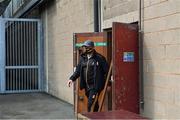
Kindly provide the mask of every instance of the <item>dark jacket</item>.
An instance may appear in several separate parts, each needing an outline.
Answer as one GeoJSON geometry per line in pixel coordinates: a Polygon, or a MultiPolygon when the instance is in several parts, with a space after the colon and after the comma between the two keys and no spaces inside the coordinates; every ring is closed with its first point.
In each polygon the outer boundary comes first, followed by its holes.
{"type": "MultiPolygon", "coordinates": [[[[107,73],[108,71],[108,65],[106,60],[105,57],[100,54],[96,52],[94,52],[93,56],[89,59],[91,59],[90,67],[91,65],[91,71],[87,71],[92,73],[87,74],[90,75],[87,77],[91,79],[91,80],[89,84],[91,84],[92,81],[94,81],[93,84],[94,82],[93,88],[96,92],[100,92],[104,87],[105,82],[107,73]],[[93,60],[93,65],[92,63],[93,60]]],[[[87,81],[85,79],[83,68],[83,64],[87,62],[88,59],[86,55],[82,55],[81,54],[79,63],[76,67],[76,69],[72,76],[69,78],[73,81],[75,81],[79,76],[80,78],[80,89],[85,89],[87,92],[88,88],[87,85],[87,81]]],[[[92,87],[91,88],[92,90],[92,87]]]]}

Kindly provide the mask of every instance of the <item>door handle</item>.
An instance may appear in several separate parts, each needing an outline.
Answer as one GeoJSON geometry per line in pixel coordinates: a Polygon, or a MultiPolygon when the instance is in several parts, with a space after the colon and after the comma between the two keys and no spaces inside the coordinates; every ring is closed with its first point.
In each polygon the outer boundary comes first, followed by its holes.
{"type": "Polygon", "coordinates": [[[84,96],[79,96],[79,100],[82,101],[84,100],[84,96]]]}

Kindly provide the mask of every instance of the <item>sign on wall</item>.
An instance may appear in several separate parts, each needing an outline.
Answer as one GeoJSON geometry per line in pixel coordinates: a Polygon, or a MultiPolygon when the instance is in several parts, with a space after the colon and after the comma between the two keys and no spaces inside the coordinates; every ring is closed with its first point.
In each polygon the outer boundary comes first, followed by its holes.
{"type": "Polygon", "coordinates": [[[134,52],[124,52],[123,55],[123,62],[134,62],[134,52]]]}

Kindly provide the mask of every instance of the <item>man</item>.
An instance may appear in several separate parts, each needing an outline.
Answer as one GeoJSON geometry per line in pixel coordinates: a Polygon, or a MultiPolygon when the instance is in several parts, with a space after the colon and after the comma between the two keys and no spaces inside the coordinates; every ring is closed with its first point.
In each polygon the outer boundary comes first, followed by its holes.
{"type": "MultiPolygon", "coordinates": [[[[76,65],[76,69],[72,76],[70,78],[68,82],[68,86],[70,87],[75,80],[79,77],[80,77],[80,90],[85,89],[86,95],[88,99],[88,112],[92,111],[91,110],[92,104],[93,104],[96,97],[102,91],[104,87],[106,75],[108,70],[108,65],[106,60],[105,57],[95,51],[94,46],[94,42],[90,41],[92,40],[88,40],[84,42],[82,46],[82,53],[80,56],[80,60],[77,66],[76,65]]],[[[98,111],[99,105],[98,106],[98,101],[95,101],[95,106],[93,111],[98,111]]]]}

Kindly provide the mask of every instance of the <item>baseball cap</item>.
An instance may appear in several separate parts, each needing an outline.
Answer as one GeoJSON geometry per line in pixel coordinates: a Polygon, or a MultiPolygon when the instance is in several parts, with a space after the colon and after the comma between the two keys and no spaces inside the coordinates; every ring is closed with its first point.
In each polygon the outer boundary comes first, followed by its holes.
{"type": "Polygon", "coordinates": [[[86,40],[83,44],[82,46],[93,47],[94,47],[94,42],[90,40],[86,40]]]}

